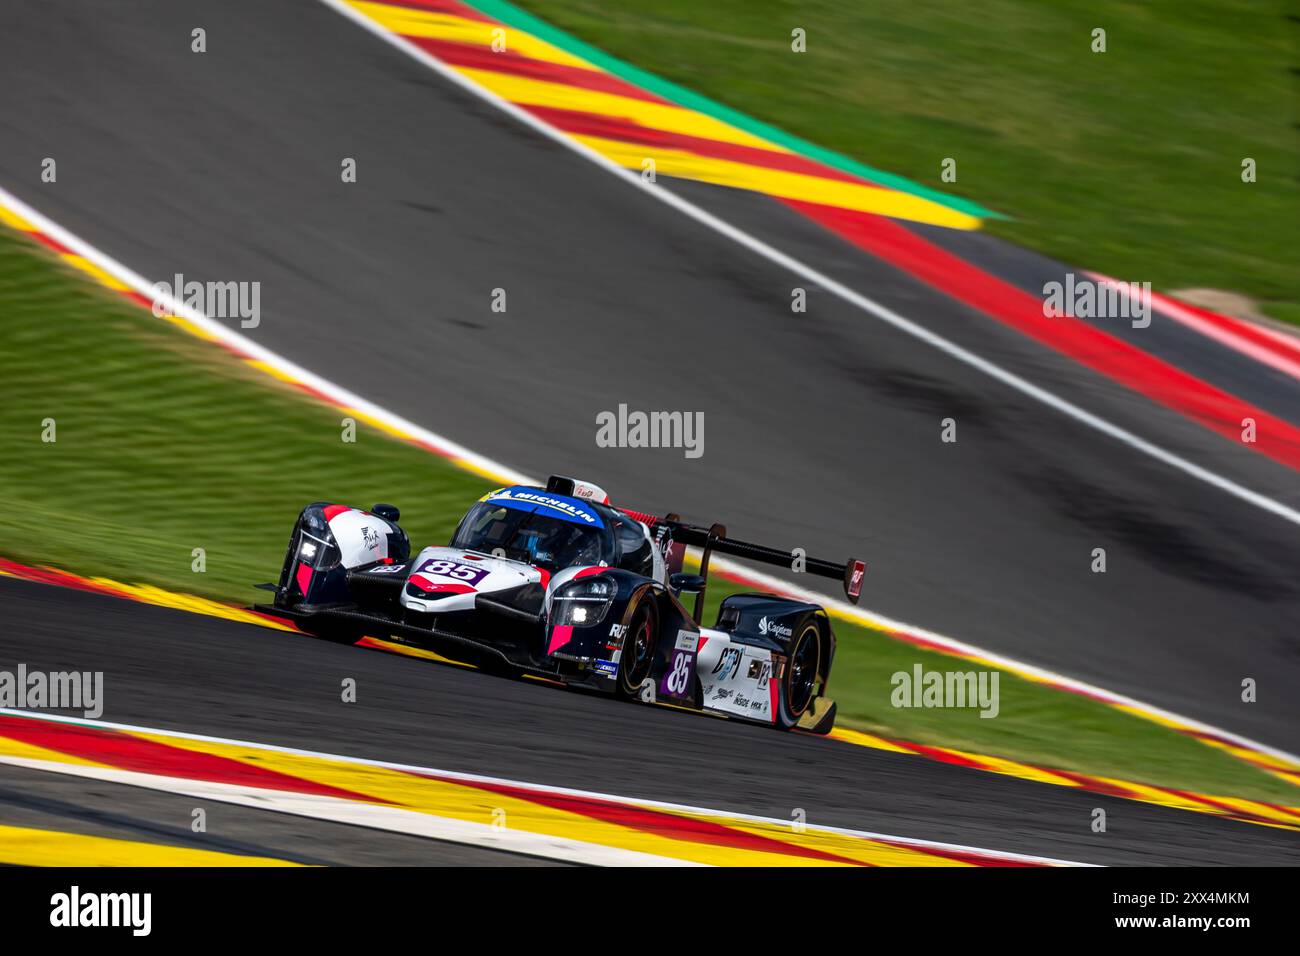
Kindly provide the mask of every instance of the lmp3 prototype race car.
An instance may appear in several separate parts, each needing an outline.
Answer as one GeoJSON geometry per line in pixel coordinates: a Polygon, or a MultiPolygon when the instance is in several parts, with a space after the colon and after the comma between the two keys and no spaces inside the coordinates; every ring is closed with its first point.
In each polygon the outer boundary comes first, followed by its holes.
{"type": "Polygon", "coordinates": [[[425,547],[413,560],[397,507],[376,503],[369,512],[338,504],[314,503],[302,510],[290,540],[278,583],[257,586],[275,593],[274,602],[254,609],[294,622],[307,633],[351,644],[365,636],[415,645],[499,674],[536,676],[653,703],[667,703],[777,727],[828,733],[836,710],[826,691],[836,644],[828,615],[822,606],[770,594],[735,594],[723,600],[714,627],[701,627],[710,556],[719,553],[842,579],[847,598],[857,603],[866,567],[860,560],[837,564],[728,538],[724,526],[703,527],[611,506],[606,492],[588,482],[552,475],[545,488],[519,485],[490,492],[469,508],[447,547],[425,547]],[[681,571],[687,546],[701,548],[699,574],[681,571]],[[694,594],[693,613],[682,604],[682,594],[694,594]]]}

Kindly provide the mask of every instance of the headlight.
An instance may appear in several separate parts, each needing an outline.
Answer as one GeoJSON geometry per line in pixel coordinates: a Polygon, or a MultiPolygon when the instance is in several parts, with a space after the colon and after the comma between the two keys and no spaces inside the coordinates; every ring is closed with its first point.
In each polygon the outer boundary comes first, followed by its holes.
{"type": "Polygon", "coordinates": [[[613,582],[598,578],[591,578],[572,582],[561,587],[552,598],[550,622],[557,626],[589,626],[601,623],[612,605],[615,589],[613,582]]]}
{"type": "Polygon", "coordinates": [[[300,548],[299,553],[300,557],[305,561],[309,563],[315,558],[318,548],[316,544],[310,541],[303,541],[300,548]]]}

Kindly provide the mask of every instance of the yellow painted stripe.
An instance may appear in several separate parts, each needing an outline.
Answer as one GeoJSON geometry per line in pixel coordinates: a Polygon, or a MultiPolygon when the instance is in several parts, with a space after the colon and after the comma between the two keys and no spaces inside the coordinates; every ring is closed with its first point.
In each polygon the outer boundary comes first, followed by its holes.
{"type": "Polygon", "coordinates": [[[654,159],[656,173],[760,192],[780,197],[965,230],[978,229],[980,219],[923,198],[902,192],[701,156],[689,152],[588,136],[572,136],[623,167],[640,169],[647,158],[654,159]]]}
{"type": "Polygon", "coordinates": [[[837,727],[832,730],[829,736],[834,739],[859,746],[909,754],[914,754],[918,752],[902,745],[884,738],[848,728],[837,727]]]}
{"type": "Polygon", "coordinates": [[[367,413],[354,408],[340,407],[340,411],[347,415],[365,423],[393,437],[403,440],[410,440],[412,436],[407,432],[367,413]]]}
{"type": "Polygon", "coordinates": [[[211,343],[216,343],[220,341],[217,335],[203,328],[194,322],[184,317],[168,313],[160,317],[189,334],[211,343]]]}
{"type": "Polygon", "coordinates": [[[293,627],[273,621],[253,612],[212,600],[192,595],[172,592],[150,585],[141,584],[127,585],[105,578],[91,578],[90,581],[97,585],[115,590],[124,597],[155,606],[163,606],[238,622],[258,625],[285,631],[296,631],[293,627]]]}
{"type": "MultiPolygon", "coordinates": [[[[662,130],[781,152],[789,152],[767,141],[700,113],[678,107],[547,81],[478,69],[456,68],[461,74],[513,103],[524,105],[583,111],[630,121],[650,129],[662,130]]],[[[577,141],[583,137],[569,136],[577,141]]]]}
{"type": "MultiPolygon", "coordinates": [[[[797,830],[793,822],[788,826],[758,821],[732,820],[733,828],[762,837],[788,842],[802,847],[836,855],[868,865],[881,867],[898,866],[955,867],[971,867],[975,864],[939,856],[921,849],[904,847],[852,835],[807,829],[797,830]]],[[[696,817],[700,819],[713,819],[708,817],[696,817]]]]}
{"type": "Polygon", "coordinates": [[[1291,828],[1300,828],[1300,812],[1285,808],[1280,809],[1255,801],[1242,798],[1228,797],[1213,797],[1218,801],[1244,813],[1262,817],[1291,828]]]}
{"type": "Polygon", "coordinates": [[[404,36],[444,40],[491,48],[498,36],[504,38],[505,50],[531,58],[561,65],[595,69],[589,62],[522,31],[497,22],[483,22],[444,13],[392,6],[386,4],[348,0],[348,5],[395,33],[404,36]]]}
{"type": "Polygon", "coordinates": [[[65,763],[78,766],[100,767],[109,765],[28,743],[6,736],[0,728],[0,755],[25,759],[65,763]]]}
{"type": "Polygon", "coordinates": [[[36,233],[40,231],[37,226],[26,219],[13,210],[8,208],[0,203],[0,223],[10,227],[19,231],[36,233]]]}
{"type": "Polygon", "coordinates": [[[297,866],[292,862],[257,856],[245,856],[220,852],[72,833],[0,825],[0,863],[8,865],[39,866],[120,866],[153,867],[180,866],[248,867],[297,866]]]}
{"type": "Polygon", "coordinates": [[[129,286],[84,257],[73,253],[60,253],[59,256],[63,261],[84,272],[106,287],[119,292],[129,291],[129,286]]]}
{"type": "Polygon", "coordinates": [[[462,458],[453,458],[453,463],[464,470],[468,471],[490,481],[497,482],[507,482],[507,477],[495,472],[488,468],[462,458]]]}
{"type": "Polygon", "coordinates": [[[391,641],[370,637],[366,637],[358,642],[358,646],[373,648],[401,655],[450,665],[470,669],[477,669],[472,665],[450,659],[431,651],[391,641]]]}

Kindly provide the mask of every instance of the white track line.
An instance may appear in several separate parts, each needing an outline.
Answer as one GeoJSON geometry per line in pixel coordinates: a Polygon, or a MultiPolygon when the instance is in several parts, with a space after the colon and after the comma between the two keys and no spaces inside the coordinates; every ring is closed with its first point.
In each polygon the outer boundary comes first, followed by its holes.
{"type": "MultiPolygon", "coordinates": [[[[320,0],[378,37],[549,138],[579,153],[607,171],[780,265],[824,285],[865,310],[963,360],[1014,386],[1056,407],[1054,402],[1073,410],[1067,413],[1147,452],[1145,441],[1061,400],[861,296],[669,192],[649,184],[487,90],[482,89],[419,49],[337,0],[320,0]]],[[[536,480],[474,452],[365,399],[252,341],[236,330],[203,315],[171,296],[159,295],[147,279],[73,234],[0,186],[0,202],[56,240],[151,300],[155,298],[224,344],[317,391],[331,402],[359,411],[448,456],[462,460],[506,483],[537,484],[536,480]]],[[[754,571],[739,563],[714,557],[710,567],[807,600],[816,600],[848,619],[867,625],[912,633],[960,654],[974,655],[1122,706],[1132,707],[1192,730],[1212,734],[1243,747],[1300,765],[1300,758],[1233,732],[924,629],[895,620],[754,571]]],[[[1191,474],[1300,526],[1300,513],[1159,449],[1148,446],[1191,474]]]]}
{"type": "MultiPolygon", "coordinates": [[[[437,769],[402,763],[346,756],[311,750],[111,722],[0,708],[0,714],[33,720],[223,745],[253,748],[267,751],[411,773],[438,776],[472,785],[481,784],[521,787],[541,793],[598,800],[670,812],[710,815],[739,821],[791,827],[791,820],[725,811],[710,808],[625,797],[585,790],[537,784],[506,778],[437,769]]],[[[290,802],[266,807],[262,801],[262,794],[285,796],[286,792],[169,777],[0,754],[0,763],[91,777],[140,786],[188,793],[190,788],[215,788],[204,795],[219,800],[286,812],[411,833],[415,830],[376,825],[380,817],[347,819],[321,816],[317,812],[300,812],[319,809],[309,801],[334,801],[351,805],[353,801],[312,795],[290,794],[308,801],[291,808],[290,802]],[[247,801],[222,797],[218,788],[229,788],[229,796],[256,797],[247,801]],[[108,769],[118,776],[113,778],[99,774],[100,769],[108,769]],[[187,789],[173,790],[175,784],[184,785],[187,789]],[[148,781],[152,778],[166,785],[156,785],[148,781]]],[[[1078,862],[935,841],[901,837],[867,831],[805,823],[806,830],[899,844],[919,849],[969,853],[1007,862],[1029,862],[1065,866],[1087,866],[1078,862]]],[[[647,858],[640,863],[690,865],[682,861],[573,841],[566,841],[577,844],[577,852],[586,852],[588,847],[647,858]]],[[[509,848],[479,841],[475,830],[475,840],[457,839],[455,834],[435,838],[488,846],[531,855],[555,855],[533,849],[509,848]]],[[[399,811],[418,816],[428,816],[412,811],[399,811]]],[[[563,838],[539,837],[550,842],[563,838]]],[[[482,829],[495,832],[490,825],[482,825],[482,829]]],[[[590,859],[578,862],[598,862],[590,859]]]]}

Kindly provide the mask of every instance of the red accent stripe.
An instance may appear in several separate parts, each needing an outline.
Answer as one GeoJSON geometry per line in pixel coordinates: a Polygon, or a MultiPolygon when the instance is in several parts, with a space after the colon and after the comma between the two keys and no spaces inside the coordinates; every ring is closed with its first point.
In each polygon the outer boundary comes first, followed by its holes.
{"type": "Polygon", "coordinates": [[[300,793],[313,794],[374,803],[390,803],[364,794],[334,787],[226,757],[183,749],[121,732],[0,715],[0,735],[32,745],[101,763],[123,770],[300,793]]]}
{"type": "Polygon", "coordinates": [[[655,147],[672,148],[707,157],[871,187],[878,187],[874,183],[797,155],[646,127],[617,117],[556,108],[524,105],[525,109],[546,122],[570,134],[594,136],[655,147]]]}
{"type": "Polygon", "coordinates": [[[572,626],[565,626],[557,625],[552,628],[551,636],[547,650],[547,655],[551,654],[571,641],[573,628],[572,626]]]}
{"type": "Polygon", "coordinates": [[[463,583],[456,583],[436,582],[422,574],[414,574],[409,577],[409,582],[414,584],[422,590],[430,593],[447,594],[462,594],[474,592],[474,587],[463,583]]]}
{"type": "Polygon", "coordinates": [[[657,525],[660,519],[654,515],[624,508],[618,510],[635,520],[643,523],[650,527],[657,525]]]}
{"type": "Polygon", "coordinates": [[[512,51],[496,53],[489,47],[431,38],[408,36],[407,40],[447,63],[457,67],[483,70],[557,83],[577,88],[612,94],[665,105],[672,105],[660,97],[607,73],[581,67],[554,63],[528,57],[512,51]]]}
{"type": "Polygon", "coordinates": [[[1179,412],[1233,441],[1293,468],[1300,469],[1300,429],[1124,341],[1079,320],[1067,317],[1045,318],[1041,299],[977,268],[896,222],[879,216],[794,200],[781,200],[860,247],[939,290],[1165,406],[1179,412]],[[1257,441],[1251,444],[1240,442],[1245,417],[1257,422],[1257,441]]]}
{"type": "Polygon", "coordinates": [[[342,513],[353,510],[350,506],[334,504],[326,506],[323,510],[324,517],[327,521],[331,520],[336,516],[342,513]]]}
{"type": "Polygon", "coordinates": [[[300,561],[296,572],[295,579],[302,594],[306,597],[311,581],[313,572],[310,566],[306,563],[300,561]]]}

